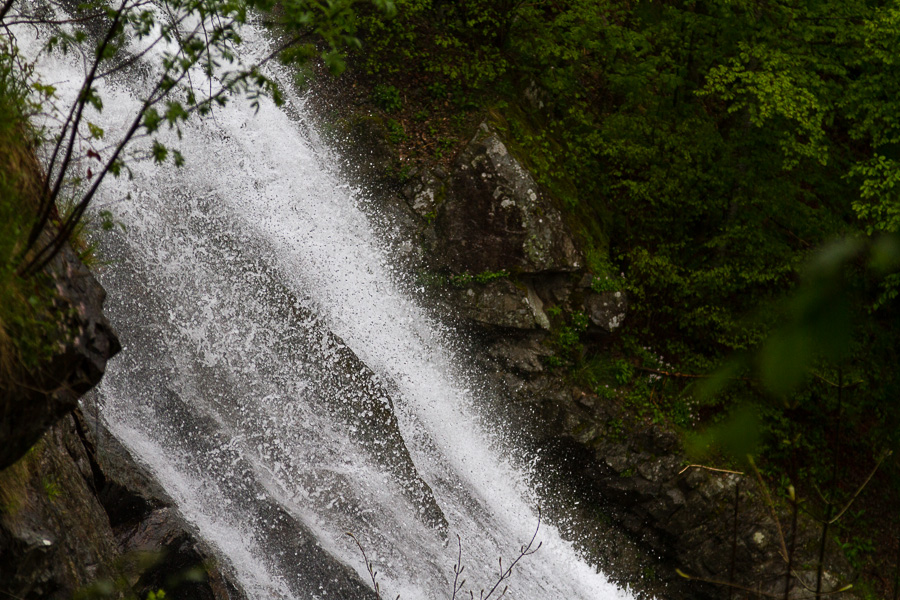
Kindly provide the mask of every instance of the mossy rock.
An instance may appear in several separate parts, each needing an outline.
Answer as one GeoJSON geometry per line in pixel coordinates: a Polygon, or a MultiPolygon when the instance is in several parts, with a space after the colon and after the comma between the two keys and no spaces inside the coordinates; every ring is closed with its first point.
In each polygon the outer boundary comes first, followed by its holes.
{"type": "Polygon", "coordinates": [[[450,269],[455,272],[477,272],[505,270],[522,273],[537,273],[551,271],[569,272],[581,269],[584,263],[582,255],[575,246],[571,232],[551,200],[544,196],[528,171],[509,151],[497,133],[484,123],[471,142],[456,160],[447,197],[440,208],[435,223],[438,238],[450,269]]]}

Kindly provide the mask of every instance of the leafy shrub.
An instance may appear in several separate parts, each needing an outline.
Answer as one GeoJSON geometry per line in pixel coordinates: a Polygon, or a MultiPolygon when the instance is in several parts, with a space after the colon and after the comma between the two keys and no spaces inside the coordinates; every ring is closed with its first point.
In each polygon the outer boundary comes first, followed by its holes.
{"type": "Polygon", "coordinates": [[[385,124],[387,132],[388,140],[393,144],[397,144],[405,138],[406,134],[402,124],[393,119],[389,119],[385,124]]]}
{"type": "Polygon", "coordinates": [[[373,102],[379,107],[387,112],[398,112],[402,107],[402,101],[400,95],[400,91],[392,85],[388,85],[380,84],[375,87],[372,96],[373,102]]]}

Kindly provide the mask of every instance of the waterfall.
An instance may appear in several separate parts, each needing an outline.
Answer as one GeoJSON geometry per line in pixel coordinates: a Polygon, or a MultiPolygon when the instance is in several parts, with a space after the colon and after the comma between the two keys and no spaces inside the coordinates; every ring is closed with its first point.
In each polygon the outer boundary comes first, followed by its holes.
{"type": "MultiPolygon", "coordinates": [[[[238,99],[186,124],[180,146],[188,162],[182,169],[133,162],[133,178],[109,179],[94,202],[94,210],[108,210],[125,229],[98,233],[101,282],[108,291],[107,310],[124,348],[112,362],[94,400],[107,427],[153,474],[251,599],[371,597],[365,563],[349,532],[359,540],[377,569],[384,597],[416,600],[450,598],[460,536],[466,578],[476,593],[496,580],[498,556],[508,564],[535,532],[539,517],[528,476],[528,457],[483,414],[485,395],[455,333],[434,321],[409,292],[406,275],[396,269],[382,239],[390,232],[375,231],[360,207],[361,193],[342,181],[308,119],[302,97],[289,95],[284,109],[262,100],[257,114],[247,101],[238,99]]],[[[584,560],[549,522],[537,532],[542,548],[522,561],[508,582],[508,597],[526,599],[606,599],[630,597],[584,560]]],[[[106,110],[91,117],[110,133],[122,129],[138,106],[134,92],[141,79],[127,73],[102,84],[106,110]]],[[[71,102],[85,73],[80,60],[56,53],[40,59],[37,72],[71,102]]],[[[249,25],[243,30],[244,47],[261,56],[269,45],[265,33],[249,25]]],[[[19,45],[34,57],[41,42],[30,29],[20,31],[19,45]]],[[[287,80],[288,75],[273,67],[270,75],[287,80]]]]}

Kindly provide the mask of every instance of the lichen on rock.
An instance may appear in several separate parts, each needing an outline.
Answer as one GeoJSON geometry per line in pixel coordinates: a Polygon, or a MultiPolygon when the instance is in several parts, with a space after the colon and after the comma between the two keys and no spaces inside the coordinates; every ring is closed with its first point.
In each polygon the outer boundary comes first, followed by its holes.
{"type": "Polygon", "coordinates": [[[449,268],[456,272],[477,272],[507,269],[520,273],[538,273],[548,271],[574,271],[583,267],[583,259],[559,211],[543,195],[531,175],[508,150],[499,137],[487,124],[482,124],[477,134],[454,162],[454,170],[449,179],[446,197],[437,210],[435,223],[440,253],[449,268]]]}

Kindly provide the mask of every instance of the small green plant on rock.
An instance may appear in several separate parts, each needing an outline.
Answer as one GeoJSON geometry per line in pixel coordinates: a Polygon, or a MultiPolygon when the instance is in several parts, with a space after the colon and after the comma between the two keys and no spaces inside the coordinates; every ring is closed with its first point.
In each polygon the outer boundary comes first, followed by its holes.
{"type": "Polygon", "coordinates": [[[445,99],[448,94],[448,89],[445,83],[439,81],[431,84],[427,87],[429,93],[435,100],[441,99],[445,99]]]}
{"type": "Polygon", "coordinates": [[[617,441],[624,441],[626,436],[625,426],[623,422],[620,418],[615,418],[608,421],[606,425],[606,433],[610,440],[617,441]]]}
{"type": "Polygon", "coordinates": [[[455,138],[447,137],[441,137],[438,141],[434,151],[435,158],[440,159],[454,148],[458,142],[455,138]]]}
{"type": "Polygon", "coordinates": [[[406,133],[402,124],[394,119],[390,119],[385,122],[385,127],[387,131],[387,139],[393,144],[398,144],[406,138],[406,133]]]}
{"type": "Polygon", "coordinates": [[[560,328],[557,337],[557,342],[562,350],[567,352],[576,349],[580,341],[581,335],[586,327],[582,328],[578,322],[573,322],[560,328]]]}
{"type": "Polygon", "coordinates": [[[620,283],[616,279],[611,277],[608,275],[601,276],[603,277],[596,276],[592,279],[590,287],[592,291],[599,293],[619,291],[622,287],[620,283]]]}
{"type": "Polygon", "coordinates": [[[849,541],[842,542],[838,539],[836,540],[838,545],[851,565],[855,570],[859,570],[868,563],[876,549],[872,538],[858,536],[854,535],[849,541]]]}
{"type": "Polygon", "coordinates": [[[42,486],[45,495],[50,502],[53,502],[63,493],[56,478],[44,477],[42,480],[42,486]]]}
{"type": "Polygon", "coordinates": [[[385,111],[390,113],[395,112],[399,112],[402,108],[402,102],[400,92],[395,86],[391,85],[380,84],[375,86],[372,95],[372,101],[380,108],[385,111]]]}
{"type": "Polygon", "coordinates": [[[468,273],[468,272],[450,276],[449,281],[452,286],[459,288],[463,288],[475,283],[485,285],[493,281],[510,277],[510,273],[504,269],[499,271],[485,271],[475,274],[468,273]]]}
{"type": "Polygon", "coordinates": [[[423,269],[416,272],[415,276],[415,280],[417,284],[426,288],[441,288],[447,285],[447,279],[445,275],[429,270],[423,269]]]}
{"type": "Polygon", "coordinates": [[[551,355],[544,358],[544,362],[548,367],[553,368],[559,368],[565,366],[565,361],[560,357],[555,355],[551,355]]]}
{"type": "MultiPolygon", "coordinates": [[[[556,351],[555,356],[550,357],[547,364],[554,367],[566,365],[572,365],[580,362],[584,347],[581,341],[582,336],[587,330],[589,323],[588,316],[580,310],[567,315],[562,324],[555,330],[555,334],[550,344],[556,351]]],[[[556,306],[548,308],[547,313],[554,320],[558,319],[563,313],[562,309],[556,306]]]]}
{"type": "Polygon", "coordinates": [[[618,359],[615,363],[616,369],[616,373],[615,377],[618,384],[623,385],[630,383],[634,376],[634,370],[632,365],[625,359],[618,359]]]}

